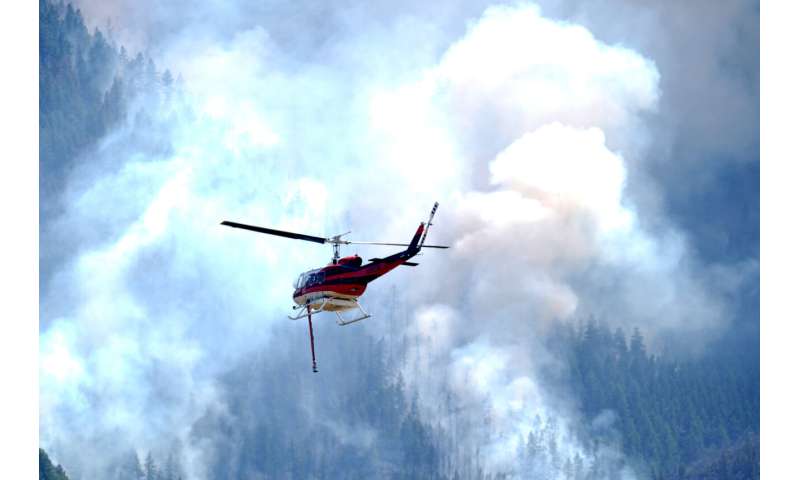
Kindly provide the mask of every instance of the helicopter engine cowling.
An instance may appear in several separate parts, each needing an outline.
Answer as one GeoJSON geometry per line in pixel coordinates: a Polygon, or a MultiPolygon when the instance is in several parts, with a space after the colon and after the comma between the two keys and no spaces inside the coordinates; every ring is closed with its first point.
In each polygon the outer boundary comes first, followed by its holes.
{"type": "Polygon", "coordinates": [[[357,255],[345,257],[339,259],[338,264],[343,265],[354,267],[360,267],[363,261],[361,257],[357,255]]]}

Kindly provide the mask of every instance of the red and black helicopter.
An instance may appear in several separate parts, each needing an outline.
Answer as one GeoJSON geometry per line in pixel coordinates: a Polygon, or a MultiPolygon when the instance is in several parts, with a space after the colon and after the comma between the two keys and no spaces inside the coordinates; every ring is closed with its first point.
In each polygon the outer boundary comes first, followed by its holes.
{"type": "Polygon", "coordinates": [[[292,309],[301,311],[288,317],[294,321],[306,315],[308,320],[312,359],[312,370],[317,373],[314,346],[312,315],[326,311],[336,313],[338,325],[347,325],[370,317],[358,302],[358,298],[364,294],[368,283],[401,265],[416,267],[419,264],[408,261],[420,253],[422,248],[434,248],[445,249],[449,246],[424,244],[438,206],[437,201],[433,207],[427,224],[422,221],[409,244],[393,243],[348,241],[341,238],[351,232],[326,238],[227,221],[222,221],[222,225],[268,234],[333,246],[333,257],[330,265],[302,273],[295,282],[293,299],[296,304],[292,309]],[[403,246],[407,249],[383,258],[371,258],[368,263],[362,265],[363,261],[357,254],[340,258],[340,246],[350,244],[403,246]],[[361,314],[355,318],[345,320],[340,312],[358,309],[361,314]]]}

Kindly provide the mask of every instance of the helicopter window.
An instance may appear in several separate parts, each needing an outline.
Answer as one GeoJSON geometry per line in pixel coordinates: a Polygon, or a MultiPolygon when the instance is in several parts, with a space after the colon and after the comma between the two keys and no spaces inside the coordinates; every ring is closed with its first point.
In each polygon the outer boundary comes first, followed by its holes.
{"type": "Polygon", "coordinates": [[[307,282],[308,285],[311,286],[320,284],[324,282],[325,275],[324,272],[314,272],[309,275],[307,282]]]}
{"type": "Polygon", "coordinates": [[[295,282],[294,287],[297,288],[308,287],[323,283],[325,279],[325,272],[312,272],[314,271],[301,274],[295,282]]]}

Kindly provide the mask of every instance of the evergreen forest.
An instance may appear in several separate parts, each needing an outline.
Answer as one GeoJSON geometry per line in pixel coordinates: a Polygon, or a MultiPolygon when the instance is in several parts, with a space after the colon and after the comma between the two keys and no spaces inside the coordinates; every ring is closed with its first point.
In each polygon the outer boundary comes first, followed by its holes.
{"type": "MultiPolygon", "coordinates": [[[[302,398],[306,380],[300,375],[288,381],[276,372],[290,370],[291,352],[307,352],[307,333],[301,329],[285,343],[286,353],[253,352],[220,380],[226,408],[209,412],[192,427],[191,436],[204,444],[210,455],[208,477],[213,479],[310,478],[476,479],[529,477],[522,471],[493,476],[485,474],[479,462],[457,462],[446,453],[458,438],[449,438],[439,424],[425,421],[414,398],[404,394],[404,379],[389,368],[396,354],[386,343],[354,330],[341,337],[343,354],[328,355],[326,369],[360,372],[337,380],[346,383],[334,389],[323,380],[318,391],[331,393],[314,399],[302,398]],[[309,417],[310,404],[318,414],[336,419],[320,430],[319,419],[309,417]],[[282,384],[284,388],[268,391],[263,385],[282,384]]],[[[669,346],[649,352],[641,331],[607,327],[612,318],[557,325],[547,340],[550,349],[560,354],[565,368],[548,374],[548,381],[573,393],[584,421],[606,419],[611,426],[594,439],[616,445],[634,465],[639,477],[655,480],[743,480],[759,478],[759,360],[757,326],[753,335],[728,334],[698,356],[671,358],[669,346]]],[[[39,0],[40,231],[43,238],[42,263],[59,262],[59,254],[45,248],[69,175],[81,166],[86,154],[122,121],[149,122],[183,88],[167,67],[160,70],[144,52],[128,52],[109,32],[89,31],[79,9],[63,1],[39,0]]],[[[181,462],[175,450],[157,450],[146,445],[130,445],[127,454],[114,459],[104,478],[112,480],[173,480],[186,478],[190,466],[181,462]]],[[[587,459],[562,455],[550,439],[547,418],[530,427],[520,465],[546,462],[564,478],[581,480],[613,475],[613,470],[587,459]]],[[[82,473],[55,466],[43,449],[39,451],[39,480],[83,479],[82,473]]],[[[737,320],[750,333],[758,322],[757,317],[737,320]]]]}

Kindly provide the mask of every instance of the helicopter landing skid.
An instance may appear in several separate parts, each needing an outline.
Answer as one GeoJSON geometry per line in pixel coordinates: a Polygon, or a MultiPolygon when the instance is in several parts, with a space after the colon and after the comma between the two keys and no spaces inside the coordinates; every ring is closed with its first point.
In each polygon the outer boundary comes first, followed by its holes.
{"type": "Polygon", "coordinates": [[[334,312],[337,317],[337,325],[343,326],[351,324],[371,317],[361,306],[357,301],[354,301],[355,307],[359,310],[361,315],[359,317],[352,319],[344,319],[341,314],[338,310],[334,312]]]}
{"type": "Polygon", "coordinates": [[[335,298],[324,298],[320,303],[300,305],[293,306],[293,310],[299,310],[298,314],[291,314],[287,316],[291,320],[298,320],[305,317],[328,311],[335,313],[337,317],[337,324],[343,326],[351,324],[371,317],[356,300],[346,300],[335,298]],[[342,316],[340,312],[344,310],[350,310],[358,308],[360,316],[351,319],[347,319],[342,316]]]}

